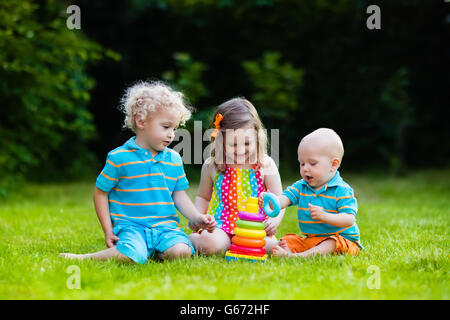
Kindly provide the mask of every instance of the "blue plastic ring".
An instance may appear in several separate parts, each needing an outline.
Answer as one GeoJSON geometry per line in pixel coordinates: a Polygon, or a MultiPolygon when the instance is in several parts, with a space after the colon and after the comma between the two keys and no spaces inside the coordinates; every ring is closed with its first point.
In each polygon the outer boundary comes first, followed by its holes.
{"type": "Polygon", "coordinates": [[[263,209],[266,215],[273,218],[274,217],[278,216],[279,212],[280,212],[281,206],[278,198],[275,194],[266,192],[263,197],[264,205],[263,204],[263,209]],[[274,210],[271,209],[270,204],[271,202],[273,209],[274,210]]]}

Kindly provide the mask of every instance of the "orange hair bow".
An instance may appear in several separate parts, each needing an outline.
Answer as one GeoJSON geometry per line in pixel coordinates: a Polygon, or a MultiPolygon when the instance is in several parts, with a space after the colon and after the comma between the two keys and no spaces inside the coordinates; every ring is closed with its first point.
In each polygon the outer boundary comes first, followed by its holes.
{"type": "Polygon", "coordinates": [[[218,113],[216,116],[214,123],[215,127],[215,129],[211,136],[212,137],[216,138],[219,132],[220,122],[221,122],[223,118],[222,114],[218,113]]]}

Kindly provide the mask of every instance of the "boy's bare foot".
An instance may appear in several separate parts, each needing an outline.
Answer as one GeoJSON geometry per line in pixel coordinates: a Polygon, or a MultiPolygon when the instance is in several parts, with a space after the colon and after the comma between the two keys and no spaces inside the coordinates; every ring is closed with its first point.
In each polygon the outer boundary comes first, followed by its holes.
{"type": "Polygon", "coordinates": [[[84,254],[80,254],[64,253],[60,253],[59,256],[67,259],[82,260],[87,259],[88,257],[88,256],[84,254]]]}
{"type": "Polygon", "coordinates": [[[98,252],[92,253],[83,254],[61,253],[58,255],[60,256],[67,259],[83,260],[87,259],[102,260],[107,260],[113,258],[120,260],[127,261],[132,261],[131,259],[117,250],[116,247],[112,247],[98,252]]]}

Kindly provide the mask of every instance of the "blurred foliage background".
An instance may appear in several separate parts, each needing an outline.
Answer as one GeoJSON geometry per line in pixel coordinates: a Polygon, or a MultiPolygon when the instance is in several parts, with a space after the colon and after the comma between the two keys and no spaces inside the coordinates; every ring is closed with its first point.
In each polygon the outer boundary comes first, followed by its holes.
{"type": "MultiPolygon", "coordinates": [[[[450,131],[443,113],[448,101],[449,72],[448,68],[450,15],[449,4],[442,1],[412,0],[383,1],[347,0],[216,0],[204,0],[30,1],[1,0],[0,5],[0,194],[4,194],[22,179],[38,181],[63,181],[92,177],[101,169],[107,152],[123,143],[132,133],[121,129],[123,117],[118,108],[120,98],[127,86],[138,80],[161,79],[183,91],[196,110],[193,120],[204,120],[203,129],[211,127],[211,114],[217,105],[235,96],[244,96],[254,103],[266,127],[280,129],[280,168],[282,172],[297,171],[296,147],[302,136],[319,127],[330,127],[337,131],[344,141],[345,151],[343,167],[355,170],[382,170],[391,174],[400,174],[408,169],[448,166],[450,131]],[[366,29],[366,7],[376,3],[381,9],[381,30],[366,29]],[[66,8],[73,3],[81,8],[81,30],[68,30],[66,8]]],[[[194,172],[200,167],[185,166],[194,172]]],[[[187,127],[194,128],[192,120],[187,127]]]]}

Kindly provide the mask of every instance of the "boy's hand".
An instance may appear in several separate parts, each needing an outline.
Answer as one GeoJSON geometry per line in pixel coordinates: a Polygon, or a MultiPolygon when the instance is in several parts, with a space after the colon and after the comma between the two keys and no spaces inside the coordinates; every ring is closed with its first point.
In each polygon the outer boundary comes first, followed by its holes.
{"type": "Polygon", "coordinates": [[[208,232],[212,233],[214,230],[216,226],[216,222],[213,216],[208,214],[201,214],[194,220],[196,221],[192,221],[193,225],[197,226],[198,228],[202,228],[207,230],[208,232]]]}
{"type": "Polygon", "coordinates": [[[105,242],[107,247],[110,248],[116,246],[118,240],[121,240],[112,232],[105,234],[105,242]]]}
{"type": "Polygon", "coordinates": [[[325,214],[325,213],[322,208],[322,207],[314,205],[313,205],[309,203],[308,206],[309,206],[311,218],[317,220],[322,221],[325,214]]]}
{"type": "Polygon", "coordinates": [[[259,207],[263,207],[264,203],[263,199],[264,195],[266,192],[261,192],[259,197],[258,198],[258,205],[259,207]]]}

